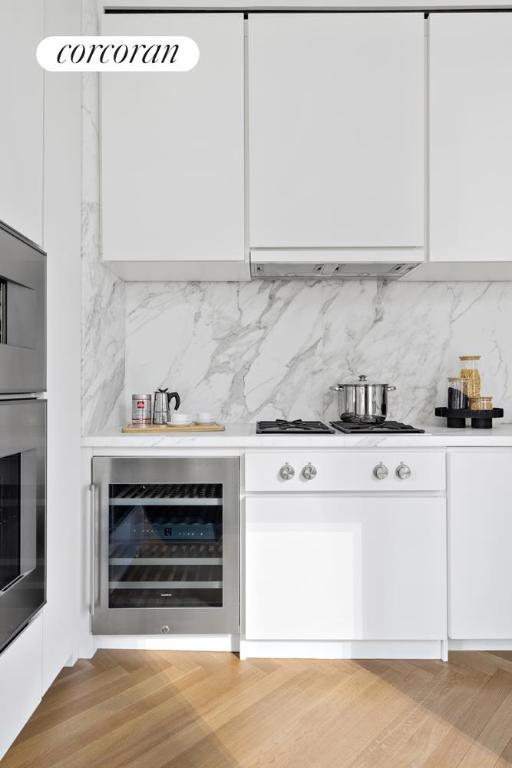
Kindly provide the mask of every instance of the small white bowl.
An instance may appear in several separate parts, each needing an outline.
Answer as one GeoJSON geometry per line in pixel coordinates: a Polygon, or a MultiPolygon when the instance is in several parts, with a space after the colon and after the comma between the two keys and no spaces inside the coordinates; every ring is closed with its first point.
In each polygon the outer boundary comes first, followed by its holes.
{"type": "Polygon", "coordinates": [[[193,419],[189,414],[183,413],[175,413],[172,417],[171,422],[168,422],[168,424],[176,426],[180,425],[183,426],[187,426],[193,423],[193,419]]]}
{"type": "Polygon", "coordinates": [[[210,424],[215,423],[215,418],[212,413],[206,412],[198,412],[196,418],[196,424],[210,424]]]}

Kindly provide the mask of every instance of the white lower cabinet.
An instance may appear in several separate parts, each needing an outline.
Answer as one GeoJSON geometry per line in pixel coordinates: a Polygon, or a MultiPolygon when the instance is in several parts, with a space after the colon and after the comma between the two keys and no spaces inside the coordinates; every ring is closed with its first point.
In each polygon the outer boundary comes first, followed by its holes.
{"type": "Polygon", "coordinates": [[[443,498],[346,496],[332,497],[265,496],[246,498],[245,611],[245,637],[249,640],[437,640],[446,638],[446,583],[445,502],[443,498]]]}
{"type": "Polygon", "coordinates": [[[512,449],[496,449],[486,448],[482,450],[462,449],[449,451],[448,458],[449,488],[448,506],[449,512],[449,638],[475,640],[512,639],[512,503],[510,497],[510,479],[512,472],[512,449]]]}
{"type": "Polygon", "coordinates": [[[43,665],[42,657],[43,637],[43,617],[40,613],[0,655],[0,760],[41,701],[43,665]]]}

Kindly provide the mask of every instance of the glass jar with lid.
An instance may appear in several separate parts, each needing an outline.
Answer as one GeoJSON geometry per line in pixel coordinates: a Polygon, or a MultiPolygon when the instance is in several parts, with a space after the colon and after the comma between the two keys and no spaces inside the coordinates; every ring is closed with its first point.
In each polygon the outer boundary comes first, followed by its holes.
{"type": "Polygon", "coordinates": [[[463,382],[463,386],[464,394],[469,398],[480,397],[481,380],[479,368],[480,355],[464,355],[459,357],[461,367],[460,376],[463,382]]]}
{"type": "Polygon", "coordinates": [[[464,390],[465,381],[459,377],[448,377],[448,390],[447,405],[449,409],[454,410],[467,409],[469,405],[469,399],[464,390]]]}
{"type": "Polygon", "coordinates": [[[489,410],[490,412],[493,408],[493,400],[492,396],[488,396],[480,395],[481,396],[471,398],[470,403],[470,410],[477,411],[484,411],[489,410]]]}

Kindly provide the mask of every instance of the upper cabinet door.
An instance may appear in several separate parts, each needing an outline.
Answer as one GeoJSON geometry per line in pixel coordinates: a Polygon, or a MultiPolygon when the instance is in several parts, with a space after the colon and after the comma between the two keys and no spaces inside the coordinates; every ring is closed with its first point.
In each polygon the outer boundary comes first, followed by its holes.
{"type": "Polygon", "coordinates": [[[401,248],[422,248],[424,244],[424,93],[425,43],[423,14],[290,13],[251,15],[249,22],[249,131],[250,247],[401,248]]]}
{"type": "Polygon", "coordinates": [[[128,73],[102,74],[101,119],[102,209],[103,257],[108,260],[161,261],[244,261],[244,22],[242,14],[179,14],[151,13],[147,14],[106,14],[103,19],[102,33],[116,35],[184,35],[193,39],[200,48],[199,62],[193,70],[183,73],[128,73]]]}
{"type": "Polygon", "coordinates": [[[43,37],[43,0],[1,0],[0,5],[0,89],[2,100],[0,127],[0,219],[38,244],[42,246],[43,232],[43,71],[36,60],[35,51],[38,44],[43,37]]]}
{"type": "Polygon", "coordinates": [[[512,261],[512,14],[504,12],[486,13],[452,13],[430,14],[430,259],[434,261],[512,261]]]}

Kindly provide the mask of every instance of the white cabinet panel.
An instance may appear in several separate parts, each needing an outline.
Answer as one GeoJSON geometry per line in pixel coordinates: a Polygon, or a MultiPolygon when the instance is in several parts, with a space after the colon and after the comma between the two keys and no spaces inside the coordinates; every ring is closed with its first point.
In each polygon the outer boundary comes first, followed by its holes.
{"type": "Polygon", "coordinates": [[[510,497],[510,479],[512,472],[512,449],[493,450],[489,448],[482,450],[454,450],[449,452],[448,464],[449,480],[449,636],[456,639],[512,639],[512,505],[510,497]]]}
{"type": "Polygon", "coordinates": [[[505,12],[487,13],[452,13],[432,14],[429,21],[430,29],[430,260],[435,261],[495,261],[512,260],[512,186],[512,14],[505,12]]]}
{"type": "Polygon", "coordinates": [[[247,639],[356,640],[442,639],[446,634],[445,502],[439,498],[379,498],[265,497],[246,500],[245,631],[247,639]]]}
{"type": "Polygon", "coordinates": [[[197,67],[186,73],[131,73],[102,75],[101,120],[103,257],[108,260],[134,261],[244,261],[244,29],[243,14],[154,14],[105,15],[102,24],[102,34],[185,35],[196,41],[201,52],[197,67]]]}
{"type": "MultiPolygon", "coordinates": [[[[423,247],[424,235],[424,14],[341,14],[254,14],[249,17],[249,123],[250,247],[297,247],[423,247]]],[[[396,254],[381,257],[396,260],[396,254]]]]}
{"type": "Polygon", "coordinates": [[[245,487],[248,492],[286,492],[369,491],[401,493],[415,491],[442,491],[445,487],[445,450],[416,451],[378,450],[367,451],[358,449],[354,451],[305,451],[247,452],[245,460],[245,487]],[[388,471],[387,477],[378,480],[374,470],[382,464],[388,471]],[[293,469],[294,475],[288,479],[282,478],[281,469],[287,465],[293,469]],[[304,475],[304,470],[310,463],[317,474],[309,480],[304,475]],[[403,465],[410,470],[410,475],[402,480],[396,472],[403,465]]]}
{"type": "Polygon", "coordinates": [[[0,655],[0,760],[40,702],[42,690],[42,616],[40,613],[0,655]]]}
{"type": "Polygon", "coordinates": [[[0,4],[0,90],[2,101],[0,129],[0,219],[40,245],[42,244],[43,182],[43,71],[36,61],[35,50],[43,35],[43,0],[3,0],[0,4]]]}
{"type": "MultiPolygon", "coordinates": [[[[48,397],[47,530],[47,603],[44,608],[43,691],[47,689],[61,669],[76,652],[76,617],[80,600],[78,581],[78,565],[81,548],[80,523],[80,395],[80,387],[81,215],[81,174],[82,150],[81,77],[75,73],[56,73],[46,74],[45,91],[45,168],[44,245],[49,255],[47,266],[47,336],[48,397]]],[[[79,34],[81,29],[81,0],[45,0],[46,35],[79,34]]]]}

